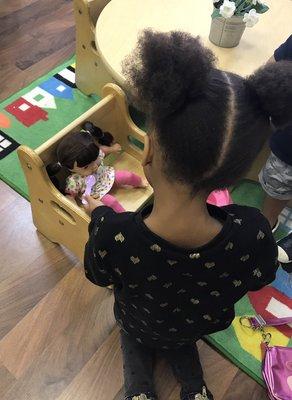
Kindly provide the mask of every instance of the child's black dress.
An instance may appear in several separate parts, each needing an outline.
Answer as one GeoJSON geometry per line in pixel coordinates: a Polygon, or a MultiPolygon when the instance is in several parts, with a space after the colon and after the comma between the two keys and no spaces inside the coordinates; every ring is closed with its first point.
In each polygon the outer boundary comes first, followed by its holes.
{"type": "Polygon", "coordinates": [[[208,205],[209,213],[223,224],[221,232],[209,243],[199,248],[183,249],[169,243],[151,232],[143,222],[144,217],[150,213],[152,207],[147,207],[141,212],[116,214],[111,208],[99,207],[92,214],[92,220],[89,227],[90,237],[85,249],[85,273],[87,278],[95,284],[102,286],[114,284],[115,302],[114,310],[116,318],[123,331],[138,344],[166,351],[189,345],[203,336],[227,328],[234,318],[234,304],[250,290],[257,290],[269,283],[274,279],[277,268],[277,248],[267,221],[257,209],[242,206],[232,205],[221,208],[208,205]]]}

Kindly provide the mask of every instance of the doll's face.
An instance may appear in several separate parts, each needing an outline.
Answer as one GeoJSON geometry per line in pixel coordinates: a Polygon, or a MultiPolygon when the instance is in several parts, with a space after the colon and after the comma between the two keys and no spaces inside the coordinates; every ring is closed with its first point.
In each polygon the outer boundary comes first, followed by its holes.
{"type": "Polygon", "coordinates": [[[74,163],[74,167],[71,171],[83,177],[85,177],[94,174],[97,170],[100,164],[100,161],[98,157],[97,159],[92,162],[86,166],[82,167],[78,167],[76,162],[74,163]]]}

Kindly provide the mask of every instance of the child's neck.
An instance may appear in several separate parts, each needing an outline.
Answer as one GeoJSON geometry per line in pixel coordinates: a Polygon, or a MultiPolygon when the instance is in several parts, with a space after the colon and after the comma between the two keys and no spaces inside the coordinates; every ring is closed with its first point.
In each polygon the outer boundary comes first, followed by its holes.
{"type": "Polygon", "coordinates": [[[145,222],[149,229],[166,240],[178,246],[186,248],[193,248],[201,246],[209,242],[219,233],[222,228],[222,224],[217,220],[210,216],[206,204],[206,195],[199,194],[195,197],[191,198],[183,187],[179,185],[171,185],[167,183],[154,189],[154,202],[153,209],[150,215],[146,217],[145,222]]]}

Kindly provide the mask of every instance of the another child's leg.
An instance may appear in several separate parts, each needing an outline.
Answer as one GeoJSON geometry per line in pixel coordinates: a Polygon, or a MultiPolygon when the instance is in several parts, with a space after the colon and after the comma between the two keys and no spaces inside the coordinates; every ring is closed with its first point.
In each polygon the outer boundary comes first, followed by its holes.
{"type": "Polygon", "coordinates": [[[202,394],[202,399],[213,400],[213,397],[206,387],[204,382],[202,369],[196,344],[191,345],[186,345],[174,350],[165,350],[161,351],[161,355],[166,359],[171,366],[174,374],[176,378],[181,385],[181,400],[194,400],[200,396],[197,395],[202,394]]]}
{"type": "Polygon", "coordinates": [[[148,400],[154,400],[155,398],[153,378],[153,372],[154,350],[142,345],[136,341],[136,339],[121,331],[121,346],[123,355],[125,388],[125,399],[130,400],[135,396],[145,394],[148,400]]]}
{"type": "Polygon", "coordinates": [[[292,167],[281,160],[272,153],[271,153],[265,165],[260,173],[259,178],[262,187],[267,194],[263,208],[263,213],[270,223],[272,228],[276,225],[279,215],[286,205],[287,205],[288,201],[292,199],[292,167]]]}
{"type": "Polygon", "coordinates": [[[125,212],[125,210],[115,197],[109,194],[107,194],[101,198],[101,201],[104,205],[109,207],[113,209],[115,212],[120,213],[125,212]]]}
{"type": "Polygon", "coordinates": [[[266,195],[263,205],[262,213],[268,220],[270,224],[272,229],[277,225],[278,218],[281,213],[283,210],[287,205],[289,201],[290,200],[282,200],[271,197],[268,195],[266,195]]]}
{"type": "Polygon", "coordinates": [[[119,171],[115,171],[115,183],[119,186],[127,186],[140,187],[144,187],[146,186],[146,182],[142,180],[142,178],[134,173],[129,171],[117,170],[119,171]]]}

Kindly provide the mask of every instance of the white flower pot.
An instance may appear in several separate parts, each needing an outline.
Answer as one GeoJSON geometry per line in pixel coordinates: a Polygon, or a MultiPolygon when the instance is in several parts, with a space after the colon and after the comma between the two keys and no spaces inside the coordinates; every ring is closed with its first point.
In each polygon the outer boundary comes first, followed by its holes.
{"type": "Polygon", "coordinates": [[[220,47],[229,48],[236,47],[239,43],[245,29],[246,25],[243,21],[242,17],[234,16],[230,18],[217,17],[212,20],[209,38],[211,42],[220,47]]]}

